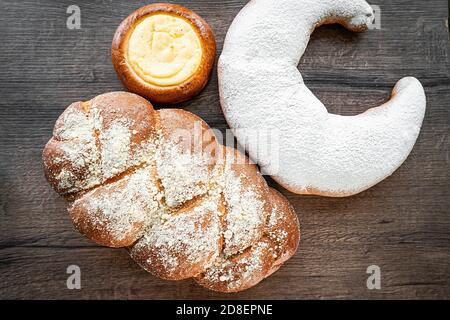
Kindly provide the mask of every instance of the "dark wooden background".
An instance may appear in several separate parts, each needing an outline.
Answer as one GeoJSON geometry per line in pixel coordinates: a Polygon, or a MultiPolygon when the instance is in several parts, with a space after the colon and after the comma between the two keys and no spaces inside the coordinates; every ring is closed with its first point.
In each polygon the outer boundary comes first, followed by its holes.
{"type": "MultiPolygon", "coordinates": [[[[218,294],[202,288],[191,281],[171,282],[160,280],[148,274],[131,260],[124,250],[98,247],[75,231],[66,213],[63,201],[53,192],[44,179],[41,166],[41,152],[59,115],[71,102],[89,99],[100,93],[123,89],[110,63],[110,43],[114,32],[121,20],[146,1],[24,1],[0,0],[0,294],[0,298],[127,298],[196,299],[201,298],[265,299],[346,298],[450,298],[450,188],[449,184],[450,152],[449,148],[450,56],[447,22],[447,0],[407,1],[373,0],[381,9],[381,29],[356,35],[338,26],[322,26],[313,35],[307,51],[300,64],[306,83],[334,113],[353,115],[385,101],[396,81],[404,76],[413,75],[420,79],[425,88],[428,102],[423,128],[415,148],[405,163],[389,178],[367,191],[353,197],[338,199],[291,194],[269,180],[271,184],[284,193],[295,207],[301,220],[303,236],[298,253],[281,270],[252,289],[238,294],[218,294]],[[81,267],[82,290],[66,289],[66,269],[71,263],[81,267]],[[74,3],[81,7],[81,30],[66,29],[66,8],[74,3]],[[373,264],[381,266],[381,290],[368,291],[366,268],[373,264]]],[[[246,0],[197,0],[193,1],[176,1],[196,11],[209,22],[215,32],[219,54],[227,28],[246,0]]],[[[196,98],[180,106],[201,116],[213,127],[225,130],[227,126],[220,108],[217,87],[217,75],[215,71],[206,89],[196,98]]]]}

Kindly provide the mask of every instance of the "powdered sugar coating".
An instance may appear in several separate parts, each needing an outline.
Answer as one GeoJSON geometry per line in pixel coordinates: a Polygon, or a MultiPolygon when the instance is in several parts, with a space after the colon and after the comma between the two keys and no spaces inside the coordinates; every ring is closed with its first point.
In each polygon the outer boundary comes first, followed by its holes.
{"type": "Polygon", "coordinates": [[[143,237],[131,248],[130,254],[135,259],[148,271],[160,277],[167,279],[181,279],[194,276],[201,272],[216,258],[220,251],[220,220],[217,214],[219,199],[215,198],[205,198],[195,204],[195,206],[181,212],[171,212],[164,208],[154,214],[143,237]],[[144,258],[139,257],[144,254],[144,258]]]}
{"type": "Polygon", "coordinates": [[[208,164],[209,160],[201,155],[182,151],[179,146],[170,141],[164,140],[156,158],[158,173],[165,191],[166,201],[167,205],[172,206],[177,206],[200,195],[205,194],[208,190],[209,181],[211,180],[211,172],[208,164]]]}
{"type": "Polygon", "coordinates": [[[92,140],[92,132],[94,127],[93,120],[85,110],[84,111],[82,103],[75,103],[67,108],[61,116],[59,121],[55,126],[54,133],[54,137],[60,140],[68,140],[77,138],[81,139],[92,140]]]}
{"type": "Polygon", "coordinates": [[[154,174],[150,168],[137,169],[136,171],[115,182],[94,189],[75,201],[69,208],[69,212],[76,227],[83,233],[98,234],[99,238],[93,239],[97,242],[111,246],[123,246],[125,241],[126,243],[135,241],[143,235],[145,225],[150,218],[160,207],[160,194],[154,174]]]}
{"type": "Polygon", "coordinates": [[[345,117],[328,113],[325,107],[305,85],[297,66],[309,40],[310,34],[317,25],[323,23],[338,22],[355,31],[362,31],[373,18],[371,7],[363,0],[252,0],[236,17],[228,32],[218,67],[221,104],[228,123],[240,141],[247,146],[250,156],[261,165],[263,171],[270,172],[274,179],[293,192],[304,194],[318,194],[332,196],[343,196],[355,194],[372,186],[392,174],[408,156],[418,136],[424,115],[426,102],[423,88],[416,78],[404,78],[398,82],[393,91],[392,99],[387,103],[357,116],[345,117]],[[275,131],[280,138],[277,146],[269,148],[278,151],[271,154],[263,153],[267,148],[257,137],[258,130],[275,131]]]}
{"type": "Polygon", "coordinates": [[[234,292],[242,290],[252,286],[257,283],[266,276],[274,260],[269,252],[270,244],[267,240],[263,238],[244,252],[237,255],[230,259],[223,255],[218,257],[213,265],[210,266],[201,276],[196,278],[196,281],[207,288],[218,291],[234,292]]]}
{"type": "Polygon", "coordinates": [[[264,208],[265,202],[263,198],[264,191],[258,190],[258,186],[249,182],[249,177],[244,173],[238,173],[227,163],[224,170],[223,177],[223,193],[227,211],[225,219],[224,240],[224,254],[229,256],[241,252],[258,241],[262,235],[263,227],[266,222],[267,213],[264,208]]]}

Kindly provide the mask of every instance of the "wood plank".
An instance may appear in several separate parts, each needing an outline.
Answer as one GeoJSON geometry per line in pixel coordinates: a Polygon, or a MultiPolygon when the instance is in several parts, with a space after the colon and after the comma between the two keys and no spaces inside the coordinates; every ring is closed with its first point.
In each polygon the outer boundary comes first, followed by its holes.
{"type": "MultiPolygon", "coordinates": [[[[192,281],[168,282],[152,277],[134,263],[124,250],[97,247],[74,230],[64,208],[64,204],[45,182],[41,165],[41,153],[57,117],[73,101],[89,99],[103,92],[123,89],[110,63],[110,43],[115,29],[122,19],[141,5],[142,1],[77,1],[82,13],[82,30],[69,30],[65,28],[66,10],[71,1],[24,1],[0,0],[1,59],[0,79],[0,196],[0,298],[66,298],[85,299],[89,298],[238,299],[369,298],[450,298],[450,176],[450,108],[450,56],[446,1],[399,1],[377,0],[381,10],[381,30],[372,30],[362,34],[353,34],[338,26],[323,26],[315,32],[299,67],[312,91],[335,113],[353,115],[386,101],[396,80],[411,74],[423,82],[427,96],[427,113],[418,142],[406,162],[389,178],[367,191],[352,197],[340,199],[294,195],[281,188],[268,178],[269,183],[287,196],[299,214],[303,236],[298,254],[279,271],[254,288],[238,294],[224,295],[205,290],[192,281]],[[67,290],[65,269],[71,264],[79,264],[82,274],[82,290],[67,290]],[[382,274],[382,289],[370,291],[366,287],[366,267],[373,264],[380,265],[382,274]]],[[[195,0],[191,1],[172,1],[193,8],[210,23],[216,35],[219,54],[229,25],[246,0],[195,0]]],[[[217,75],[214,70],[210,83],[200,95],[180,106],[201,116],[213,127],[224,131],[228,128],[221,111],[217,91],[217,75]]]]}

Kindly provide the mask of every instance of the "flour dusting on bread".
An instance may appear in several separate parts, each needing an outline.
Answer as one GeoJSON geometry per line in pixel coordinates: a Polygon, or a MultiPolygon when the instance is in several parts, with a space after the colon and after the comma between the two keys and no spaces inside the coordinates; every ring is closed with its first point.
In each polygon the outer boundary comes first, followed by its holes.
{"type": "Polygon", "coordinates": [[[90,101],[71,105],[56,123],[54,135],[45,148],[43,158],[47,178],[57,191],[66,197],[70,216],[78,230],[99,244],[112,247],[127,247],[132,258],[149,272],[164,279],[177,280],[194,277],[196,281],[210,289],[227,292],[243,290],[261,281],[277,266],[277,255],[292,256],[298,245],[298,228],[286,229],[299,224],[296,215],[283,197],[274,195],[254,164],[236,150],[219,145],[212,131],[205,122],[193,114],[177,109],[167,109],[156,112],[148,102],[133,94],[116,92],[99,96],[90,101]],[[281,201],[285,207],[276,204],[281,201]],[[284,238],[293,240],[283,242],[284,238]]]}

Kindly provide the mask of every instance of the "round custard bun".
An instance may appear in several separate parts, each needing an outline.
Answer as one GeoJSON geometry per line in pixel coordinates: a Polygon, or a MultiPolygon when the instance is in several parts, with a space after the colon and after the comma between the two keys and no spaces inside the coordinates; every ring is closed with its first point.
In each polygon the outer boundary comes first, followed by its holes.
{"type": "Polygon", "coordinates": [[[127,17],[119,26],[114,36],[112,44],[112,62],[119,77],[128,90],[141,95],[156,103],[177,103],[185,101],[197,94],[204,88],[207,82],[215,60],[216,45],[213,33],[209,26],[202,18],[192,11],[179,5],[159,3],[145,6],[140,8],[127,17]]]}

